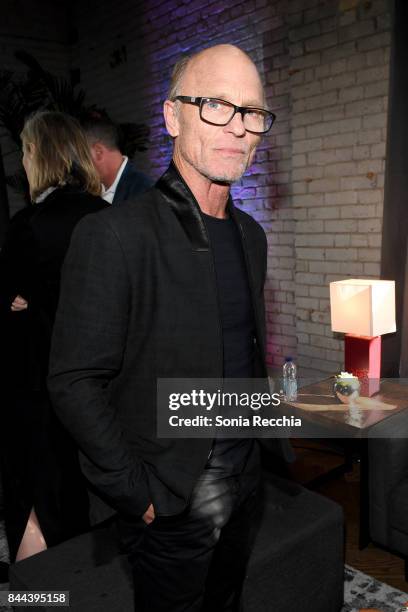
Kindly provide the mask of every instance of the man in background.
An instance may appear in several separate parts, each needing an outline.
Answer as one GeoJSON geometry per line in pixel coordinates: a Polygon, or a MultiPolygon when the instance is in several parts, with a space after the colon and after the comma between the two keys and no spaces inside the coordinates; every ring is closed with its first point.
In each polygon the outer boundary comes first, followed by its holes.
{"type": "Polygon", "coordinates": [[[106,202],[116,205],[126,200],[131,199],[150,188],[153,184],[152,180],[144,174],[136,169],[128,157],[123,155],[120,149],[120,133],[118,127],[109,119],[101,117],[88,119],[83,125],[90,148],[93,161],[102,183],[103,188],[102,197],[106,202]]]}

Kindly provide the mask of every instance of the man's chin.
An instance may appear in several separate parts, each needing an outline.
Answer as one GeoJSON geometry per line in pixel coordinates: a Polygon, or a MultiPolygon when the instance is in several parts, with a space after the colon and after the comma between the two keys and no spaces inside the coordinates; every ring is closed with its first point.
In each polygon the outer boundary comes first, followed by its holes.
{"type": "Polygon", "coordinates": [[[245,171],[245,168],[241,168],[234,170],[226,170],[222,171],[218,170],[213,172],[208,172],[207,177],[212,181],[218,183],[225,184],[229,185],[239,180],[243,175],[245,171]]]}

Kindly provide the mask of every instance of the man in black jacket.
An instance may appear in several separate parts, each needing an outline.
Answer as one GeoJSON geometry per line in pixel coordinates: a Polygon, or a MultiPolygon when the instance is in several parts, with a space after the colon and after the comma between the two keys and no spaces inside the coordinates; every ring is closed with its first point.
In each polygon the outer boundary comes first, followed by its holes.
{"type": "MultiPolygon", "coordinates": [[[[247,439],[158,439],[156,427],[156,385],[159,378],[243,378],[266,376],[263,290],[266,272],[266,237],[260,226],[248,215],[234,207],[229,195],[230,184],[240,178],[251,162],[262,133],[270,129],[274,116],[266,110],[262,85],[256,67],[245,53],[231,45],[218,45],[181,60],[174,69],[169,95],[164,105],[166,127],[174,142],[173,162],[154,188],[139,198],[136,206],[128,205],[102,212],[78,225],[65,265],[59,311],[55,326],[49,385],[57,414],[80,445],[84,473],[103,498],[118,512],[121,540],[133,566],[137,611],[164,612],[236,610],[249,552],[250,534],[259,469],[258,443],[247,439]]],[[[275,439],[277,451],[289,458],[290,449],[275,439]]]]}
{"type": "Polygon", "coordinates": [[[120,137],[118,127],[107,118],[88,118],[83,125],[89,145],[93,162],[102,182],[102,196],[105,201],[111,204],[117,205],[127,200],[132,199],[149,189],[153,185],[153,181],[143,173],[137,170],[131,161],[120,151],[120,137]]]}

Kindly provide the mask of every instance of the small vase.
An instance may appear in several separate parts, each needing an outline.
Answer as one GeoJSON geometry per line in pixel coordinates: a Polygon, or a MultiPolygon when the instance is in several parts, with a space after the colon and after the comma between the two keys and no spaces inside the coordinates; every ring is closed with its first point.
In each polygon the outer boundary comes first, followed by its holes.
{"type": "Polygon", "coordinates": [[[350,378],[336,378],[333,387],[334,395],[343,403],[349,405],[353,405],[360,395],[360,389],[361,385],[357,377],[352,377],[350,378]]]}

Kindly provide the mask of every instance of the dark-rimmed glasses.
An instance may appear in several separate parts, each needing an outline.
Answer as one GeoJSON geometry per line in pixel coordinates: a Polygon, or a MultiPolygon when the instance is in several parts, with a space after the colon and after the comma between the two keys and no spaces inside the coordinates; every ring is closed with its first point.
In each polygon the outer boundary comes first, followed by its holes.
{"type": "Polygon", "coordinates": [[[246,130],[255,134],[263,134],[269,131],[276,117],[275,114],[265,109],[253,107],[241,107],[219,98],[195,97],[180,95],[173,99],[198,106],[201,120],[212,125],[225,126],[230,122],[237,112],[241,114],[243,124],[246,130]]]}

